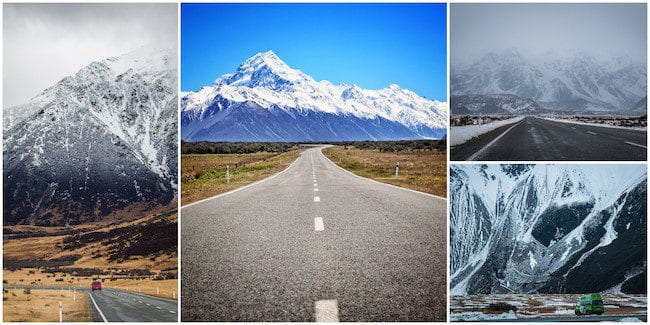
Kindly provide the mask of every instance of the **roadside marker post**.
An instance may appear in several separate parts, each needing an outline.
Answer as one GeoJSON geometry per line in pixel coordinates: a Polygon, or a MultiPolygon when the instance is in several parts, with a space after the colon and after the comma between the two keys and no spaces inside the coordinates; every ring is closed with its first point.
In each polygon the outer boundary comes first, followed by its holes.
{"type": "Polygon", "coordinates": [[[172,289],[173,300],[174,299],[176,298],[176,294],[175,289],[172,289]]]}
{"type": "Polygon", "coordinates": [[[396,167],[395,174],[395,178],[398,178],[399,168],[399,162],[397,162],[396,167]]]}
{"type": "Polygon", "coordinates": [[[229,165],[227,165],[226,168],[226,174],[227,184],[230,184],[230,178],[229,165]]]}
{"type": "Polygon", "coordinates": [[[59,301],[59,322],[63,322],[62,315],[62,303],[63,302],[59,301]]]}
{"type": "Polygon", "coordinates": [[[74,288],[73,291],[73,301],[76,301],[76,288],[74,288]]]}
{"type": "Polygon", "coordinates": [[[160,292],[159,287],[155,288],[158,289],[156,291],[159,296],[160,292]]]}

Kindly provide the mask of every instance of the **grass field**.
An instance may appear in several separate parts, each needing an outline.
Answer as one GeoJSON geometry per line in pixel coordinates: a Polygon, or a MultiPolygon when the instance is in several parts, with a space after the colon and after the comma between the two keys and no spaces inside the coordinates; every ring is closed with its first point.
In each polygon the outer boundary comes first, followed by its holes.
{"type": "Polygon", "coordinates": [[[243,154],[186,154],[181,156],[181,203],[184,205],[241,187],[274,174],[283,170],[298,157],[300,150],[296,149],[281,153],[260,152],[243,154]],[[226,173],[226,166],[229,166],[230,182],[227,182],[226,173]]]}
{"type": "Polygon", "coordinates": [[[59,302],[62,302],[62,316],[64,322],[92,322],[87,294],[76,292],[76,301],[73,297],[73,292],[69,291],[43,290],[19,290],[3,290],[3,322],[59,322],[59,302]]]}
{"type": "Polygon", "coordinates": [[[339,166],[360,176],[386,183],[444,197],[446,197],[446,155],[444,151],[430,150],[411,150],[399,152],[381,152],[376,149],[361,149],[348,146],[344,147],[334,147],[323,149],[323,154],[339,166]],[[395,166],[399,161],[399,176],[395,178],[395,166]]]}

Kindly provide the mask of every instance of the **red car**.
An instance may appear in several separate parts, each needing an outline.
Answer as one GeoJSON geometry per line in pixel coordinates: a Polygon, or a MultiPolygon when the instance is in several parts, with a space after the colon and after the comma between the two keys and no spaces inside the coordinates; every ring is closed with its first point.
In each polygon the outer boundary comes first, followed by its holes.
{"type": "Polygon", "coordinates": [[[99,290],[101,291],[102,290],[102,286],[101,282],[95,281],[94,283],[93,281],[91,287],[92,291],[99,290]]]}

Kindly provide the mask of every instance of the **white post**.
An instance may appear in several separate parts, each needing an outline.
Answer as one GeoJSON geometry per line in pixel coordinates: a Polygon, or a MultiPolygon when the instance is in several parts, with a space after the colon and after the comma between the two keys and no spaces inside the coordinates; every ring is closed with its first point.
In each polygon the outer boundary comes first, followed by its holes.
{"type": "Polygon", "coordinates": [[[231,183],[230,182],[230,176],[229,169],[229,165],[227,165],[226,170],[226,174],[227,184],[231,183]]]}
{"type": "Polygon", "coordinates": [[[158,289],[156,291],[159,296],[160,292],[159,287],[155,288],[158,289]]]}
{"type": "Polygon", "coordinates": [[[73,289],[73,301],[76,301],[76,289],[77,288],[73,289]]]}
{"type": "Polygon", "coordinates": [[[140,293],[141,292],[141,288],[139,286],[138,288],[138,292],[140,293]]]}
{"type": "Polygon", "coordinates": [[[176,297],[175,289],[172,289],[173,299],[177,298],[176,297]]]}
{"type": "Polygon", "coordinates": [[[398,178],[399,168],[399,162],[397,162],[396,167],[395,174],[395,178],[398,178]]]}
{"type": "Polygon", "coordinates": [[[62,311],[62,303],[63,302],[59,301],[59,322],[63,322],[62,311]]]}

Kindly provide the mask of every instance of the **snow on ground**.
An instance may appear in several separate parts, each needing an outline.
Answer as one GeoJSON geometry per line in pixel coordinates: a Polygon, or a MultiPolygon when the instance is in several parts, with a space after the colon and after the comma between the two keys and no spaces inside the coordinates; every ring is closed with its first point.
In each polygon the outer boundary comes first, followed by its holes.
{"type": "Polygon", "coordinates": [[[557,122],[574,124],[591,126],[622,129],[633,130],[638,130],[647,131],[647,127],[643,126],[630,127],[607,124],[603,123],[604,124],[596,123],[590,123],[581,121],[577,121],[568,119],[554,118],[544,117],[540,117],[540,118],[551,121],[557,122]]]}
{"type": "Polygon", "coordinates": [[[462,144],[473,138],[491,131],[496,129],[505,125],[511,124],[519,122],[523,120],[524,116],[521,116],[512,118],[478,125],[474,125],[454,126],[450,127],[450,145],[454,146],[462,144]]]}
{"type": "Polygon", "coordinates": [[[619,322],[643,322],[643,321],[637,318],[633,317],[625,317],[620,319],[619,322]]]}
{"type": "Polygon", "coordinates": [[[472,312],[454,313],[450,315],[450,321],[470,321],[493,320],[515,320],[518,318],[513,311],[511,311],[507,313],[497,314],[488,314],[480,312],[472,312]]]}

